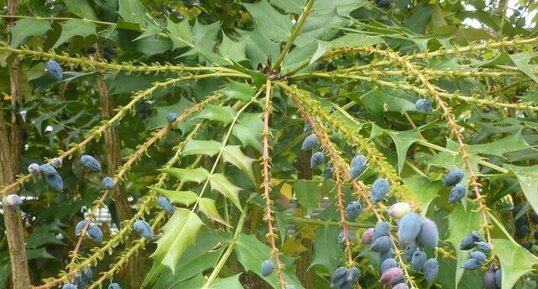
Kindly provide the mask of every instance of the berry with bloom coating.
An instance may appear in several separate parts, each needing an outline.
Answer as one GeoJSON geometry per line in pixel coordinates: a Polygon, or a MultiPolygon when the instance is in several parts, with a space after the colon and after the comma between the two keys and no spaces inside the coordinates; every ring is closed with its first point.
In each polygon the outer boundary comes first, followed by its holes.
{"type": "Polygon", "coordinates": [[[62,68],[60,66],[55,60],[49,60],[46,64],[46,68],[45,70],[52,75],[58,80],[62,80],[63,76],[62,68]]]}
{"type": "Polygon", "coordinates": [[[413,267],[416,271],[421,271],[423,267],[425,262],[426,262],[427,256],[425,252],[419,249],[417,249],[413,254],[411,261],[411,263],[413,267]]]}
{"type": "Polygon", "coordinates": [[[389,224],[385,222],[379,222],[375,225],[372,239],[374,241],[380,237],[389,235],[390,229],[389,224]]]}
{"type": "Polygon", "coordinates": [[[373,184],[371,189],[370,192],[370,196],[373,203],[376,203],[382,200],[388,194],[390,185],[389,186],[389,182],[386,179],[382,178],[378,178],[373,184]]]}
{"type": "Polygon", "coordinates": [[[399,202],[394,204],[388,208],[387,212],[392,218],[397,219],[398,219],[407,214],[411,212],[411,208],[409,204],[405,202],[399,202]]]}
{"type": "Polygon", "coordinates": [[[153,233],[151,228],[149,224],[146,222],[141,220],[137,220],[133,225],[133,229],[142,237],[149,239],[153,237],[153,233]]]}
{"type": "Polygon", "coordinates": [[[75,236],[79,236],[81,233],[87,222],[84,220],[81,221],[76,224],[75,231],[75,236]]]}
{"type": "Polygon", "coordinates": [[[315,134],[311,134],[305,138],[302,144],[301,150],[305,151],[312,150],[317,143],[317,137],[315,134]]]}
{"type": "Polygon", "coordinates": [[[368,228],[368,229],[364,231],[361,238],[362,242],[362,244],[371,244],[373,237],[374,228],[368,228]]]}
{"type": "Polygon", "coordinates": [[[58,174],[56,173],[57,174],[47,175],[46,176],[46,181],[50,188],[57,192],[62,192],[63,190],[63,181],[62,177],[58,174]]]}
{"type": "Polygon", "coordinates": [[[438,229],[436,225],[433,221],[429,219],[425,219],[422,224],[421,227],[419,234],[417,237],[417,241],[424,246],[430,248],[434,249],[437,247],[438,243],[438,229]]]}
{"type": "Polygon", "coordinates": [[[122,289],[121,286],[117,283],[111,283],[108,288],[109,289],[122,289]]]}
{"type": "Polygon", "coordinates": [[[381,253],[387,251],[392,248],[392,243],[391,239],[387,236],[383,236],[379,238],[375,240],[374,240],[370,247],[370,250],[374,252],[381,253]]]}
{"type": "Polygon", "coordinates": [[[466,235],[460,244],[460,250],[469,250],[475,247],[475,242],[479,242],[482,240],[480,235],[475,231],[471,231],[470,233],[466,235]]]}
{"type": "Polygon", "coordinates": [[[113,190],[115,186],[115,184],[114,180],[110,177],[104,177],[102,181],[104,189],[109,190],[113,190]]]}
{"type": "Polygon", "coordinates": [[[465,186],[461,184],[457,184],[451,191],[449,197],[448,202],[451,204],[458,202],[465,197],[466,192],[466,188],[465,186]]]}
{"type": "Polygon", "coordinates": [[[473,251],[475,252],[471,252],[470,254],[472,258],[478,260],[476,261],[485,262],[486,258],[487,258],[485,254],[483,252],[477,251],[473,251]]]}
{"type": "Polygon", "coordinates": [[[175,121],[177,118],[177,114],[173,112],[169,112],[167,115],[167,122],[171,123],[175,121]]]}
{"type": "Polygon", "coordinates": [[[498,288],[502,288],[502,268],[500,268],[495,271],[495,282],[498,288]]]}
{"type": "Polygon", "coordinates": [[[6,196],[3,201],[4,206],[8,208],[12,211],[16,211],[22,204],[23,201],[22,200],[17,194],[11,194],[7,196],[6,196]]]}
{"type": "Polygon", "coordinates": [[[316,168],[324,162],[325,162],[325,155],[321,152],[316,152],[311,156],[310,165],[312,169],[316,168]]]}
{"type": "Polygon", "coordinates": [[[304,125],[303,130],[303,132],[306,132],[311,130],[312,128],[312,124],[310,122],[306,122],[304,125]]]}
{"type": "Polygon", "coordinates": [[[474,243],[477,249],[485,253],[486,253],[490,252],[491,248],[490,244],[486,242],[482,241],[479,241],[474,243]]]}
{"type": "Polygon", "coordinates": [[[159,196],[158,199],[159,204],[164,211],[170,214],[173,214],[175,210],[175,208],[171,203],[168,198],[167,198],[163,196],[159,196]]]}
{"type": "Polygon", "coordinates": [[[57,157],[55,159],[54,157],[51,161],[52,166],[55,166],[53,167],[58,168],[62,167],[62,159],[57,157]]]}
{"type": "Polygon", "coordinates": [[[89,155],[83,155],[81,158],[81,160],[82,164],[90,169],[90,170],[95,171],[100,171],[101,169],[101,164],[93,157],[89,155]]]}
{"type": "Polygon", "coordinates": [[[62,289],[77,289],[77,286],[73,284],[69,283],[64,285],[63,284],[62,289]]]}
{"type": "Polygon", "coordinates": [[[433,258],[429,258],[424,264],[422,270],[426,280],[430,282],[434,281],[435,280],[439,270],[439,264],[437,260],[433,258]]]}
{"type": "Polygon", "coordinates": [[[324,171],[324,178],[327,179],[331,179],[333,177],[332,170],[332,164],[328,163],[324,171]]]}
{"type": "Polygon", "coordinates": [[[388,258],[381,263],[380,268],[381,273],[383,273],[387,270],[391,268],[398,267],[396,260],[393,258],[388,258]]]}
{"type": "Polygon", "coordinates": [[[486,271],[483,276],[483,282],[485,289],[497,289],[497,286],[495,282],[495,271],[490,269],[491,270],[486,271]]]}
{"type": "Polygon", "coordinates": [[[395,285],[391,288],[394,289],[409,289],[408,285],[405,283],[399,283],[395,285]]]}
{"type": "Polygon", "coordinates": [[[266,260],[262,262],[261,267],[261,272],[262,276],[266,277],[272,274],[272,273],[274,269],[274,264],[272,260],[266,260]]]}
{"type": "Polygon", "coordinates": [[[354,267],[349,268],[346,273],[346,281],[351,284],[355,282],[359,279],[361,272],[357,267],[353,266],[354,267]]]}
{"type": "Polygon", "coordinates": [[[422,218],[419,214],[413,213],[409,213],[401,218],[398,224],[398,235],[399,239],[402,244],[409,244],[414,242],[420,231],[422,224],[422,218]]]}
{"type": "Polygon", "coordinates": [[[379,262],[382,263],[386,260],[392,258],[394,258],[395,254],[394,250],[391,248],[388,250],[380,253],[379,258],[379,262]]]}
{"type": "Polygon", "coordinates": [[[351,176],[353,179],[357,177],[363,173],[366,169],[366,157],[362,155],[357,155],[352,158],[350,165],[350,172],[351,176]]]}
{"type": "Polygon", "coordinates": [[[407,246],[405,252],[404,259],[405,261],[409,261],[411,260],[414,253],[418,248],[417,244],[416,243],[412,243],[408,245],[407,246]]]}
{"type": "Polygon", "coordinates": [[[48,164],[44,164],[40,166],[40,171],[42,172],[46,175],[52,175],[57,174],[57,172],[55,168],[52,165],[48,164]]]}
{"type": "Polygon", "coordinates": [[[402,271],[399,267],[395,267],[387,270],[382,274],[380,281],[384,284],[392,284],[399,281],[400,280],[402,280],[404,276],[402,271]]]}
{"type": "Polygon", "coordinates": [[[103,234],[100,228],[95,224],[90,224],[87,230],[87,233],[90,239],[97,243],[101,243],[103,240],[103,234]]]}
{"type": "Polygon", "coordinates": [[[40,172],[40,167],[37,163],[33,163],[28,166],[28,172],[33,175],[38,175],[40,172]]]}
{"type": "Polygon", "coordinates": [[[346,283],[346,279],[347,269],[343,267],[339,267],[332,273],[331,278],[331,287],[336,287],[336,288],[340,287],[346,283]]]}
{"type": "Polygon", "coordinates": [[[358,201],[352,201],[351,203],[347,205],[346,209],[346,213],[347,217],[349,220],[353,220],[357,218],[362,212],[362,207],[358,201]]]}
{"type": "Polygon", "coordinates": [[[416,109],[417,111],[432,112],[431,101],[430,99],[420,99],[415,102],[416,109]]]}
{"type": "Polygon", "coordinates": [[[455,168],[455,169],[450,170],[444,178],[444,180],[443,181],[445,186],[452,186],[458,183],[462,180],[464,176],[464,172],[460,169],[459,168],[455,168]]]}
{"type": "Polygon", "coordinates": [[[464,263],[463,268],[466,270],[477,270],[481,268],[483,264],[484,263],[475,259],[471,258],[464,263]]]}

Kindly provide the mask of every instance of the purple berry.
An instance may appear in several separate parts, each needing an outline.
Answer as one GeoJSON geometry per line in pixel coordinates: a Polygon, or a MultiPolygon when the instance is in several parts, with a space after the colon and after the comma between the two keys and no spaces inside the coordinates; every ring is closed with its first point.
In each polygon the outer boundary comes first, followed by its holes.
{"type": "Polygon", "coordinates": [[[372,243],[374,228],[368,228],[368,229],[364,231],[361,238],[362,242],[362,244],[370,244],[372,243]]]}
{"type": "Polygon", "coordinates": [[[437,227],[435,223],[435,222],[429,219],[425,219],[422,224],[420,231],[417,237],[417,241],[424,246],[430,248],[434,249],[437,247],[438,243],[438,236],[439,236],[437,227]]]}
{"type": "Polygon", "coordinates": [[[372,235],[372,240],[375,240],[383,236],[388,236],[390,231],[390,228],[388,223],[384,222],[378,222],[374,228],[373,237],[372,235]]]}
{"type": "Polygon", "coordinates": [[[388,251],[392,247],[392,243],[391,239],[387,236],[383,236],[374,240],[370,247],[370,250],[374,252],[380,253],[388,251]]]}
{"type": "Polygon", "coordinates": [[[28,166],[28,172],[33,175],[39,175],[40,171],[40,167],[37,163],[33,163],[28,166]]]}
{"type": "Polygon", "coordinates": [[[48,164],[44,164],[40,166],[40,171],[42,172],[46,175],[52,175],[57,174],[57,172],[55,168],[52,165],[48,164]]]}
{"type": "Polygon", "coordinates": [[[398,265],[395,259],[393,258],[388,258],[381,263],[380,268],[381,273],[383,273],[387,270],[391,268],[398,267],[398,265]]]}
{"type": "Polygon", "coordinates": [[[325,162],[325,155],[321,152],[316,152],[311,156],[310,165],[312,169],[316,168],[324,162],[325,162]]]}
{"type": "Polygon", "coordinates": [[[413,213],[409,213],[401,218],[398,224],[398,235],[400,242],[404,245],[406,245],[414,242],[418,235],[420,231],[422,223],[422,218],[419,214],[413,213]]]}
{"type": "Polygon", "coordinates": [[[104,189],[109,190],[114,190],[115,184],[114,180],[110,177],[104,177],[102,181],[104,189]]]}
{"type": "Polygon", "coordinates": [[[422,270],[426,280],[429,282],[433,282],[436,278],[439,270],[439,264],[437,260],[433,258],[429,258],[424,264],[422,270]]]}
{"type": "Polygon", "coordinates": [[[392,284],[404,278],[403,273],[401,269],[396,267],[394,268],[390,268],[383,273],[380,280],[383,284],[392,284]]]}
{"type": "Polygon", "coordinates": [[[409,289],[408,285],[405,283],[399,283],[395,285],[391,288],[394,289],[409,289]]]}
{"type": "Polygon", "coordinates": [[[366,167],[366,157],[362,155],[357,155],[352,158],[350,165],[350,172],[351,176],[353,179],[359,176],[365,171],[366,167]]]}
{"type": "Polygon", "coordinates": [[[262,262],[261,267],[261,272],[262,276],[266,277],[272,274],[272,273],[274,269],[274,264],[272,260],[266,260],[262,262]]]}
{"type": "Polygon", "coordinates": [[[305,138],[302,144],[301,150],[305,151],[312,150],[317,143],[318,142],[317,137],[315,134],[311,134],[305,138]]]}
{"type": "Polygon", "coordinates": [[[55,166],[53,167],[58,168],[62,167],[62,159],[57,157],[55,159],[54,157],[51,161],[52,166],[55,166]]]}
{"type": "Polygon", "coordinates": [[[485,272],[483,276],[483,280],[484,288],[487,289],[497,289],[497,286],[495,282],[495,273],[493,270],[489,270],[485,272]]]}
{"type": "Polygon", "coordinates": [[[17,210],[22,204],[23,201],[22,200],[17,194],[11,194],[7,196],[6,196],[3,201],[4,206],[8,208],[13,212],[17,210]]]}
{"type": "Polygon", "coordinates": [[[464,172],[458,168],[456,168],[451,170],[450,170],[445,177],[443,181],[445,186],[452,186],[458,183],[462,180],[464,176],[464,172]]]}
{"type": "Polygon", "coordinates": [[[373,203],[376,203],[382,200],[388,194],[390,186],[388,181],[383,178],[379,178],[374,182],[370,191],[370,196],[373,203]]]}
{"type": "Polygon", "coordinates": [[[135,231],[142,237],[149,239],[153,237],[153,233],[151,228],[149,224],[146,222],[141,220],[137,220],[132,226],[134,231],[135,231]]]}
{"type": "Polygon", "coordinates": [[[99,171],[101,170],[101,166],[99,162],[93,157],[89,155],[83,155],[81,158],[81,160],[82,164],[90,169],[90,170],[95,171],[99,171]]]}
{"type": "Polygon", "coordinates": [[[449,197],[448,202],[451,204],[458,202],[464,198],[466,193],[466,188],[465,186],[461,184],[457,184],[451,191],[449,197]]]}
{"type": "Polygon", "coordinates": [[[61,68],[57,62],[53,60],[49,60],[46,64],[46,68],[45,70],[52,75],[58,80],[62,80],[63,76],[62,68],[61,68]]]}

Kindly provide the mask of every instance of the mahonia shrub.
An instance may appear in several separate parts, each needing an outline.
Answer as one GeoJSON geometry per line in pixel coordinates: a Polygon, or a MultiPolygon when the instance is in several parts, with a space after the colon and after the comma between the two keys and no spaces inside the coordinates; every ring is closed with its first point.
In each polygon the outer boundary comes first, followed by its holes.
{"type": "Polygon", "coordinates": [[[532,1],[486,1],[248,0],[240,1],[60,0],[11,2],[2,18],[6,28],[0,39],[1,81],[0,160],[17,159],[16,177],[0,184],[3,199],[0,244],[0,288],[28,288],[21,285],[30,282],[34,289],[57,288],[272,288],[287,289],[357,288],[535,288],[538,245],[538,157],[536,27],[538,4],[532,1]]]}

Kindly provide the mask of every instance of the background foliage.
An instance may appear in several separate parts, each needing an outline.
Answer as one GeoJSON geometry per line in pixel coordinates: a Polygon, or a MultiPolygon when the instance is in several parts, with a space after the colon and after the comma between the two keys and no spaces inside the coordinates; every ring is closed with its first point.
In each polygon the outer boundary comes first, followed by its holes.
{"type": "MultiPolygon", "coordinates": [[[[410,288],[481,288],[481,275],[490,266],[503,267],[503,288],[536,288],[538,187],[537,118],[536,14],[538,5],[535,1],[420,1],[398,0],[383,8],[367,0],[320,1],[293,0],[253,1],[66,0],[60,1],[20,1],[14,27],[3,32],[0,47],[0,90],[3,94],[2,114],[23,116],[24,136],[21,171],[16,184],[2,184],[4,194],[18,185],[25,202],[21,207],[31,281],[38,288],[62,285],[90,264],[95,274],[87,288],[106,287],[112,280],[127,288],[158,288],[283,288],[285,282],[299,288],[329,288],[331,273],[338,267],[356,265],[363,271],[358,283],[364,288],[379,288],[378,256],[359,241],[364,230],[388,218],[386,208],[399,200],[411,203],[413,210],[435,221],[440,230],[440,246],[427,254],[440,262],[440,271],[434,285],[402,262],[410,288]],[[472,229],[481,232],[495,249],[481,271],[465,271],[461,267],[469,255],[458,248],[461,241],[472,229]],[[112,221],[101,224],[106,240],[98,244],[84,237],[80,252],[76,249],[75,224],[104,205],[110,209],[112,221]],[[41,163],[59,155],[62,159],[63,192],[52,191],[41,177],[30,177],[26,169],[30,163],[41,163]],[[446,171],[458,167],[464,171],[469,197],[454,205],[446,203],[450,190],[441,183],[446,171]],[[21,107],[10,107],[10,61],[21,58],[21,89],[24,101],[21,107]],[[391,190],[385,201],[373,206],[365,203],[369,187],[378,176],[390,180],[391,190]],[[311,152],[300,150],[303,139],[314,131],[328,163],[310,169],[311,152]],[[357,152],[366,155],[369,169],[356,180],[350,181],[348,163],[357,152]],[[112,165],[106,156],[113,150],[104,138],[111,129],[116,129],[122,162],[112,165]],[[343,207],[356,198],[367,208],[357,220],[343,220],[343,207]],[[282,271],[263,278],[259,269],[262,261],[280,256],[282,271]],[[103,163],[104,171],[92,174],[80,164],[81,154],[91,154],[103,163]],[[152,225],[155,239],[139,238],[130,226],[142,218],[152,225]],[[56,60],[65,71],[60,81],[44,70],[47,60],[56,60]],[[123,197],[130,203],[130,219],[121,219],[113,203],[123,197]],[[159,207],[156,197],[167,196],[177,207],[173,216],[159,207]],[[119,188],[113,193],[102,189],[101,178],[113,174],[119,188]],[[433,112],[417,111],[416,100],[431,98],[433,112]],[[133,255],[141,257],[143,268],[127,267],[133,255]],[[341,230],[350,231],[342,250],[337,238],[341,230]],[[107,117],[103,110],[103,98],[115,108],[107,117]],[[324,170],[330,161],[334,178],[324,178],[324,170]],[[137,270],[144,280],[129,279],[129,270],[137,270]],[[171,111],[180,117],[170,125],[166,119],[171,111]],[[302,129],[311,120],[312,132],[302,129]]],[[[0,288],[8,288],[11,269],[6,235],[0,235],[0,288]]]]}

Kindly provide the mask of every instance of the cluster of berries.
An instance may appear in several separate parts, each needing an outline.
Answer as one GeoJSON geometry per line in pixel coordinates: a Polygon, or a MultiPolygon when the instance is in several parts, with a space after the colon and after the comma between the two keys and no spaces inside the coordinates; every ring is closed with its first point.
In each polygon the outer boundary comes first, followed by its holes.
{"type": "Polygon", "coordinates": [[[460,250],[470,250],[475,248],[478,249],[470,253],[471,258],[466,261],[462,267],[466,270],[477,270],[481,268],[486,260],[487,259],[486,254],[490,252],[491,248],[489,244],[483,240],[479,233],[475,231],[471,231],[470,233],[466,235],[460,244],[460,250]]]}

